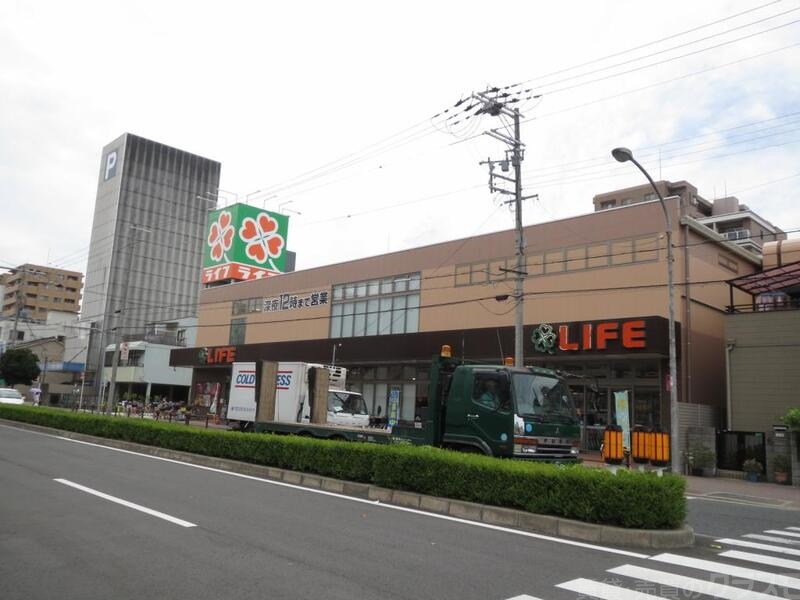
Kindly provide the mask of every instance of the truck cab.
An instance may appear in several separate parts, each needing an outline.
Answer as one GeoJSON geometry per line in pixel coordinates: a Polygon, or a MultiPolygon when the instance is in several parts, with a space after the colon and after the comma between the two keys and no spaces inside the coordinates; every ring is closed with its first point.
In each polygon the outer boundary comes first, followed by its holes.
{"type": "Polygon", "coordinates": [[[370,422],[370,416],[368,412],[365,400],[360,393],[343,390],[329,390],[328,394],[327,421],[330,424],[354,427],[367,427],[370,422]]]}
{"type": "Polygon", "coordinates": [[[494,456],[531,460],[569,461],[578,459],[580,443],[580,424],[567,383],[555,371],[534,367],[517,368],[507,365],[467,364],[447,356],[434,358],[431,370],[428,419],[419,429],[399,428],[393,434],[414,443],[423,443],[494,456]]]}

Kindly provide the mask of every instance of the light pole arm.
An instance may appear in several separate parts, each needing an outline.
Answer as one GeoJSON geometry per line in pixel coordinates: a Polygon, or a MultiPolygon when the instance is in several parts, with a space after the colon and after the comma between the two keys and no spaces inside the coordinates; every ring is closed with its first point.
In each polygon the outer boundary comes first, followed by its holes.
{"type": "MultiPolygon", "coordinates": [[[[635,158],[632,157],[628,159],[645,175],[659,199],[666,221],[668,235],[671,237],[672,229],[672,225],[671,218],[666,206],[664,198],[658,189],[654,181],[650,175],[635,158]]],[[[671,252],[671,248],[667,250],[671,252]]]]}

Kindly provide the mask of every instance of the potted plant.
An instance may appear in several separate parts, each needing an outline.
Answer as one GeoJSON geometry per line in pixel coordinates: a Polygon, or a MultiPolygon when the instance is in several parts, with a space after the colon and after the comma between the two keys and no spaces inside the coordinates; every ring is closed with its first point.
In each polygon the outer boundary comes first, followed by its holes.
{"type": "Polygon", "coordinates": [[[692,470],[703,476],[716,476],[716,454],[712,449],[705,445],[701,445],[692,449],[690,452],[692,459],[692,470]]]}
{"type": "Polygon", "coordinates": [[[760,475],[763,471],[763,465],[759,461],[754,458],[750,458],[745,460],[742,466],[742,470],[746,473],[746,476],[749,481],[758,481],[760,475]]]}
{"type": "Polygon", "coordinates": [[[775,455],[773,460],[774,474],[774,478],[776,483],[786,484],[789,479],[789,475],[791,468],[791,463],[790,458],[787,454],[782,453],[775,455]]]}

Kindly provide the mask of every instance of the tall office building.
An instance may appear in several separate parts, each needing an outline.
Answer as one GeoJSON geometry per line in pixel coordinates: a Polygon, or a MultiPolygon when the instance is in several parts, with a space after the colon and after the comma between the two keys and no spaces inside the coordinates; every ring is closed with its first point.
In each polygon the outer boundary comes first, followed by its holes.
{"type": "Polygon", "coordinates": [[[200,285],[207,211],[215,207],[214,195],[219,187],[221,163],[127,133],[103,147],[85,285],[81,320],[92,327],[87,359],[87,370],[96,373],[102,347],[115,341],[117,333],[123,338],[141,333],[146,323],[194,314],[200,285]]]}

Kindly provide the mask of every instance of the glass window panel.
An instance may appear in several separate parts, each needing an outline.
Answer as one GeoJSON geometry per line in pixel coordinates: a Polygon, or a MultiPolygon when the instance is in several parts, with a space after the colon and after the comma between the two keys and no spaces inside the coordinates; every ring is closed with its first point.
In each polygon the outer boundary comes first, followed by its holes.
{"type": "Polygon", "coordinates": [[[409,283],[409,279],[406,275],[402,275],[397,277],[394,281],[394,292],[403,292],[407,291],[408,283],[409,283]]]}
{"type": "Polygon", "coordinates": [[[410,333],[414,333],[419,331],[419,312],[420,296],[415,294],[407,297],[406,323],[405,332],[410,333]]]}
{"type": "Polygon", "coordinates": [[[388,387],[386,383],[375,384],[375,394],[373,406],[373,415],[379,415],[385,419],[387,416],[387,395],[388,387]]]}
{"type": "Polygon", "coordinates": [[[376,378],[382,380],[388,379],[387,378],[387,367],[383,366],[379,367],[377,367],[376,372],[376,378]]]}
{"type": "Polygon", "coordinates": [[[387,370],[386,378],[394,381],[402,379],[403,370],[401,365],[390,365],[387,370]]]}
{"type": "Polygon", "coordinates": [[[594,245],[587,248],[588,259],[587,264],[589,268],[604,267],[609,265],[609,251],[607,243],[601,245],[594,245]]]}
{"type": "Polygon", "coordinates": [[[586,250],[585,246],[580,248],[575,248],[567,250],[567,259],[566,266],[568,271],[582,270],[586,268],[586,250]]]}
{"type": "Polygon", "coordinates": [[[658,260],[658,236],[652,236],[645,238],[640,238],[635,241],[635,261],[654,261],[658,260]]]}
{"type": "Polygon", "coordinates": [[[391,330],[392,333],[404,333],[405,329],[406,296],[394,297],[393,312],[391,330]]]}
{"type": "Polygon", "coordinates": [[[343,299],[344,295],[344,286],[338,285],[333,287],[333,299],[335,300],[339,300],[343,299]]]}
{"type": "Polygon", "coordinates": [[[232,319],[230,327],[229,342],[230,345],[240,345],[245,343],[246,325],[246,319],[232,319]]]}
{"type": "Polygon", "coordinates": [[[411,275],[408,288],[411,291],[420,290],[421,278],[420,273],[416,273],[411,275]]]}
{"type": "Polygon", "coordinates": [[[342,322],[341,337],[352,337],[353,333],[353,321],[354,319],[352,314],[347,314],[342,317],[342,322]]]}
{"type": "Polygon", "coordinates": [[[367,286],[368,290],[368,296],[375,296],[379,294],[380,290],[380,280],[373,280],[368,282],[367,286]]]}
{"type": "Polygon", "coordinates": [[[331,318],[330,335],[331,338],[337,338],[341,337],[342,321],[341,316],[336,316],[331,318]]]}
{"type": "Polygon", "coordinates": [[[419,331],[419,309],[411,308],[406,311],[406,324],[405,333],[415,333],[419,331]]]}
{"type": "Polygon", "coordinates": [[[364,336],[365,334],[367,301],[360,301],[355,304],[355,310],[353,330],[353,335],[357,337],[364,336]]]}
{"type": "Polygon", "coordinates": [[[350,299],[354,298],[355,294],[355,288],[354,284],[347,284],[346,286],[345,284],[345,289],[344,293],[345,299],[350,299]]]}
{"type": "MultiPolygon", "coordinates": [[[[508,268],[506,259],[495,259],[490,264],[490,277],[492,281],[498,281],[505,280],[508,276],[506,269],[508,268]]],[[[515,261],[512,263],[515,268],[516,264],[515,261]]]]}
{"type": "Polygon", "coordinates": [[[373,405],[374,405],[375,388],[375,384],[369,383],[364,383],[362,387],[362,395],[366,403],[368,412],[372,414],[373,405]]]}
{"type": "Polygon", "coordinates": [[[630,264],[633,260],[633,244],[631,240],[627,240],[623,241],[611,242],[611,254],[612,264],[616,265],[625,264],[630,264]]]}
{"type": "Polygon", "coordinates": [[[545,254],[545,273],[556,273],[563,272],[565,269],[564,250],[557,250],[559,251],[547,252],[545,254]]]}
{"type": "Polygon", "coordinates": [[[529,277],[530,276],[535,275],[539,275],[543,274],[544,270],[543,261],[543,255],[539,254],[534,254],[526,257],[527,261],[527,268],[525,269],[529,277]]]}
{"type": "Polygon", "coordinates": [[[367,294],[367,282],[361,282],[355,285],[355,294],[357,298],[364,298],[367,294]]]}
{"type": "Polygon", "coordinates": [[[416,384],[412,383],[410,384],[404,384],[402,388],[401,403],[401,411],[400,418],[403,420],[412,421],[414,418],[416,396],[416,384]]]}
{"type": "Polygon", "coordinates": [[[381,294],[391,294],[393,290],[393,279],[389,278],[381,280],[381,294]]]}
{"type": "Polygon", "coordinates": [[[465,286],[470,284],[470,265],[457,265],[455,268],[455,286],[465,286]]]}
{"type": "Polygon", "coordinates": [[[486,283],[489,279],[489,267],[488,263],[478,263],[472,265],[471,272],[471,283],[474,284],[486,283]]]}
{"type": "Polygon", "coordinates": [[[391,333],[391,298],[382,298],[380,301],[380,307],[378,331],[378,335],[385,335],[391,333]]]}
{"type": "Polygon", "coordinates": [[[365,335],[378,335],[379,304],[378,299],[372,299],[367,302],[367,311],[366,318],[365,335]]]}
{"type": "Polygon", "coordinates": [[[637,361],[635,365],[635,373],[637,378],[648,379],[659,379],[659,365],[657,361],[637,361]]]}

